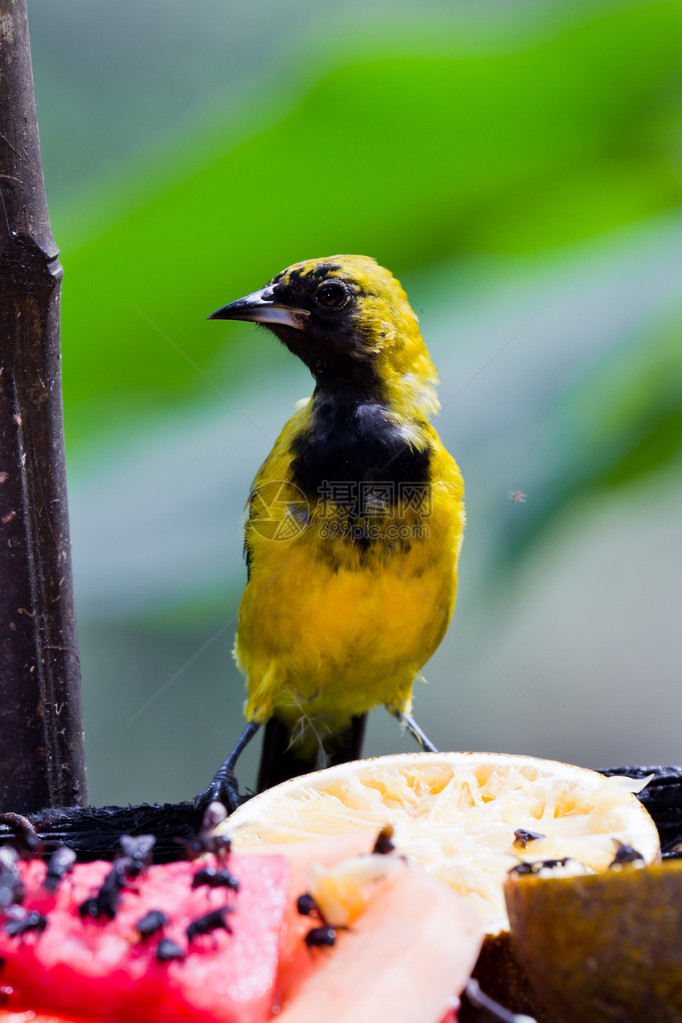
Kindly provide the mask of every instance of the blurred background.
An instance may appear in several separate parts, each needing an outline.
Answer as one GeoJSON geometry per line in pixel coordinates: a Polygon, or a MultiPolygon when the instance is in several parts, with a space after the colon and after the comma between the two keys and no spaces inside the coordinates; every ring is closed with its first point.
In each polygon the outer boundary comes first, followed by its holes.
{"type": "MultiPolygon", "coordinates": [[[[297,400],[311,391],[310,376],[271,336],[248,325],[205,321],[210,311],[258,287],[294,260],[343,252],[370,253],[395,273],[406,287],[441,377],[439,430],[466,477],[468,518],[454,624],[415,689],[415,716],[440,748],[530,753],[591,766],[680,763],[682,494],[682,5],[676,2],[352,0],[327,5],[315,0],[120,0],[116,2],[30,0],[29,9],[42,152],[53,228],[64,261],[63,364],[67,459],[91,802],[97,804],[184,799],[204,786],[242,728],[243,683],[230,657],[244,577],[240,519],[252,477],[297,400]]],[[[413,748],[384,710],[372,713],[365,752],[375,754],[413,748]]],[[[243,758],[243,781],[253,783],[259,742],[243,758]]]]}

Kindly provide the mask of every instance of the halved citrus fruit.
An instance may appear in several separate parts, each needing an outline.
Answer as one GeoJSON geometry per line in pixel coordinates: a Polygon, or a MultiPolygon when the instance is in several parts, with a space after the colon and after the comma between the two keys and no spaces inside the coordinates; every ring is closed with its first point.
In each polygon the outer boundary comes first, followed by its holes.
{"type": "Polygon", "coordinates": [[[565,1023],[600,1023],[605,1020],[621,1023],[649,1023],[682,1020],[682,859],[640,867],[637,863],[615,870],[587,876],[560,879],[529,876],[508,880],[505,890],[515,951],[543,1004],[565,1023]]]}
{"type": "Polygon", "coordinates": [[[631,779],[608,778],[584,768],[527,756],[501,754],[453,753],[399,754],[348,763],[293,779],[261,793],[240,807],[221,827],[232,836],[235,847],[242,848],[263,842],[290,842],[357,831],[375,832],[387,825],[393,825],[396,846],[466,898],[482,919],[489,934],[508,927],[502,887],[510,869],[524,862],[570,858],[577,862],[576,872],[606,870],[622,843],[634,847],[648,864],[661,856],[656,825],[631,790],[631,779]]]}

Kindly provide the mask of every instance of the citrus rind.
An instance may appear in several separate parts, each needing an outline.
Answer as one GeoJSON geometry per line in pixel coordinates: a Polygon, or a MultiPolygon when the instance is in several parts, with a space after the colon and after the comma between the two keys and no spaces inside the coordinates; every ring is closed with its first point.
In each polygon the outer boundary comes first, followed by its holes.
{"type": "Polygon", "coordinates": [[[659,834],[650,816],[622,778],[609,778],[587,769],[550,760],[511,754],[447,752],[390,755],[343,764],[287,781],[254,797],[237,810],[221,828],[232,836],[235,847],[242,848],[262,842],[290,842],[357,831],[375,832],[389,823],[394,829],[396,846],[468,900],[492,934],[508,926],[502,889],[510,869],[522,863],[571,857],[583,872],[607,870],[621,842],[635,848],[647,864],[660,858],[659,834]],[[516,832],[543,836],[520,843],[516,832]]]}

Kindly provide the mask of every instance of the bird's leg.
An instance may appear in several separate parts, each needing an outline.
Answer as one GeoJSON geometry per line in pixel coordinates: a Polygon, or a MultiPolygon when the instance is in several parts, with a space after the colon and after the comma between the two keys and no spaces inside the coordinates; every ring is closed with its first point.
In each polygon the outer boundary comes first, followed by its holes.
{"type": "Polygon", "coordinates": [[[245,801],[245,797],[241,796],[234,770],[239,756],[259,729],[261,724],[254,722],[248,722],[234,747],[214,776],[209,786],[197,795],[195,799],[195,807],[205,806],[216,801],[221,802],[232,812],[245,801]]]}
{"type": "Polygon", "coordinates": [[[409,713],[389,708],[390,713],[398,720],[403,727],[407,729],[424,751],[429,752],[439,752],[409,713]]]}
{"type": "Polygon", "coordinates": [[[315,761],[315,770],[321,770],[330,766],[330,758],[321,740],[318,745],[315,761]]]}

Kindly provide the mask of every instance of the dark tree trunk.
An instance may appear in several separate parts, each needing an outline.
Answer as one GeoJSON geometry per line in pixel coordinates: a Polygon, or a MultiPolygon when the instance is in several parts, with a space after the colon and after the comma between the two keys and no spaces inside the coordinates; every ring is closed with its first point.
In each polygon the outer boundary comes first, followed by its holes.
{"type": "Polygon", "coordinates": [[[72,587],[64,457],[59,332],[61,269],[48,218],[38,138],[25,0],[0,0],[0,808],[29,812],[41,807],[83,803],[86,799],[85,770],[81,716],[80,677],[72,587]]]}

